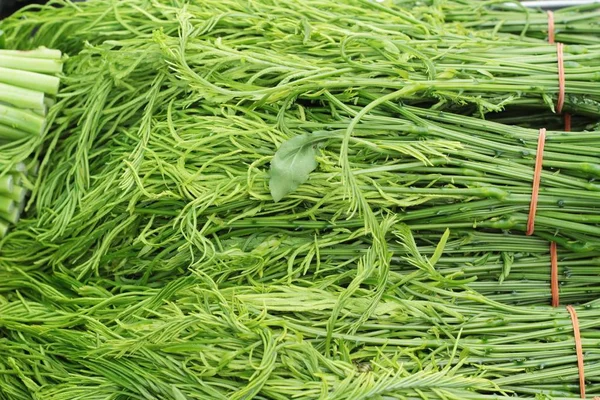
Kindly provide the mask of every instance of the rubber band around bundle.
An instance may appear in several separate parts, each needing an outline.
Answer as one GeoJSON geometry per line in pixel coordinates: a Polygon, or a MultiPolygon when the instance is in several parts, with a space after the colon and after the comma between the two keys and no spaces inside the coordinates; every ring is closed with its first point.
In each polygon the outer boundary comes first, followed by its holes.
{"type": "Polygon", "coordinates": [[[552,11],[547,11],[548,19],[548,41],[551,45],[555,43],[555,30],[554,15],[552,11]]]}
{"type": "Polygon", "coordinates": [[[565,82],[564,59],[564,45],[561,43],[557,43],[556,46],[557,54],[558,72],[559,86],[559,90],[557,102],[557,112],[561,114],[564,103],[565,93],[565,82]]]}
{"type": "Polygon", "coordinates": [[[541,178],[541,174],[546,133],[546,129],[542,127],[539,132],[536,156],[535,162],[534,173],[532,188],[532,192],[530,204],[529,213],[527,224],[526,235],[531,235],[534,233],[535,215],[537,210],[537,206],[539,194],[539,190],[541,178]]]}
{"type": "MultiPolygon", "coordinates": [[[[564,103],[565,91],[565,83],[564,60],[564,45],[561,43],[556,43],[557,57],[558,71],[559,87],[559,91],[557,103],[557,112],[561,114],[564,103]]],[[[551,10],[547,12],[548,20],[548,42],[551,44],[555,44],[555,25],[554,14],[551,10]]],[[[567,123],[565,120],[565,130],[570,132],[570,119],[569,121],[569,128],[567,129],[567,123]]]]}
{"type": "Polygon", "coordinates": [[[566,308],[570,315],[573,327],[577,358],[579,379],[580,395],[581,399],[585,399],[585,375],[582,346],[579,325],[577,314],[575,309],[569,304],[566,308]]]}
{"type": "Polygon", "coordinates": [[[551,269],[551,303],[553,307],[559,307],[559,297],[558,274],[557,246],[555,242],[551,242],[550,247],[551,269]]]}

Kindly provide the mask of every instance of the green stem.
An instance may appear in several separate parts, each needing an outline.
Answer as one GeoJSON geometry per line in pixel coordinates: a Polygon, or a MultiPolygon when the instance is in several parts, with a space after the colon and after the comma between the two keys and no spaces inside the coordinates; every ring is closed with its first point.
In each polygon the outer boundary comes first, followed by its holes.
{"type": "Polygon", "coordinates": [[[7,103],[16,107],[37,110],[44,110],[44,93],[37,91],[0,83],[0,102],[7,103]]]}
{"type": "Polygon", "coordinates": [[[26,188],[14,184],[11,191],[3,195],[7,196],[6,197],[11,199],[15,202],[19,204],[22,204],[28,192],[26,188]]]}
{"type": "MultiPolygon", "coordinates": [[[[43,47],[41,47],[36,49],[23,51],[24,50],[14,50],[0,49],[0,56],[6,56],[20,58],[29,58],[51,60],[61,60],[62,56],[62,51],[54,49],[50,49],[43,47]]],[[[62,69],[59,71],[57,72],[62,72],[62,69]]]]}
{"type": "Polygon", "coordinates": [[[9,69],[49,74],[57,74],[62,72],[62,61],[55,59],[47,59],[28,57],[24,57],[0,53],[0,67],[9,69]]]}
{"type": "Polygon", "coordinates": [[[41,135],[45,127],[45,118],[30,111],[18,109],[0,104],[0,125],[4,125],[14,129],[18,129],[34,135],[41,135]]]}
{"type": "Polygon", "coordinates": [[[5,214],[10,214],[15,207],[15,204],[13,200],[9,198],[2,196],[0,196],[0,212],[7,213],[5,214]]]}
{"type": "Polygon", "coordinates": [[[9,225],[5,222],[2,220],[0,220],[0,239],[4,237],[7,233],[9,228],[9,225]]]}
{"type": "Polygon", "coordinates": [[[6,222],[13,224],[17,223],[19,219],[21,211],[18,207],[15,207],[9,212],[0,211],[0,219],[2,219],[6,222]]]}
{"type": "Polygon", "coordinates": [[[14,178],[11,174],[7,174],[3,176],[0,176],[0,194],[6,195],[7,194],[11,193],[14,189],[14,178]]]}
{"type": "Polygon", "coordinates": [[[56,95],[58,92],[60,81],[58,77],[32,72],[12,69],[0,67],[0,82],[11,85],[23,88],[42,92],[47,94],[56,95]]]}

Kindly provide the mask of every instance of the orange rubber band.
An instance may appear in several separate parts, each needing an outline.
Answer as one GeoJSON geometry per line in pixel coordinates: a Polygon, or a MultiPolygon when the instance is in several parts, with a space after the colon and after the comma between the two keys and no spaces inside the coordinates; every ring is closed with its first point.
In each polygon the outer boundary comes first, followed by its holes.
{"type": "MultiPolygon", "coordinates": [[[[564,103],[565,91],[565,83],[564,60],[564,45],[561,43],[556,43],[557,55],[558,70],[559,86],[559,91],[557,103],[557,112],[561,114],[564,103]]],[[[547,11],[548,21],[548,42],[551,44],[555,44],[555,24],[554,15],[552,11],[547,11]]],[[[567,127],[567,121],[565,121],[565,131],[570,131],[570,118],[568,124],[568,130],[567,127]]]]}
{"type": "Polygon", "coordinates": [[[561,42],[556,44],[557,53],[558,71],[559,87],[559,91],[557,103],[557,112],[561,114],[564,103],[565,93],[565,82],[564,59],[564,46],[561,42]]]}
{"type": "Polygon", "coordinates": [[[580,397],[585,400],[585,375],[584,366],[582,345],[581,341],[579,325],[576,311],[570,304],[566,307],[571,317],[573,327],[577,358],[579,378],[580,393],[580,397]]]}
{"type": "Polygon", "coordinates": [[[543,161],[543,156],[546,133],[546,129],[542,127],[539,132],[534,172],[531,200],[527,225],[526,235],[532,235],[534,232],[535,215],[536,213],[539,194],[539,189],[541,178],[541,172],[543,161]]]}
{"type": "Polygon", "coordinates": [[[553,307],[559,307],[559,297],[558,274],[557,247],[556,242],[551,242],[550,246],[551,268],[551,292],[552,298],[551,303],[553,307]]]}
{"type": "MultiPolygon", "coordinates": [[[[564,129],[566,132],[570,132],[571,130],[571,114],[567,113],[565,113],[564,116],[564,129]]],[[[600,398],[598,399],[600,400],[600,398]]]]}
{"type": "Polygon", "coordinates": [[[548,11],[547,13],[548,17],[548,41],[551,45],[555,43],[555,30],[554,15],[552,11],[548,11]]]}

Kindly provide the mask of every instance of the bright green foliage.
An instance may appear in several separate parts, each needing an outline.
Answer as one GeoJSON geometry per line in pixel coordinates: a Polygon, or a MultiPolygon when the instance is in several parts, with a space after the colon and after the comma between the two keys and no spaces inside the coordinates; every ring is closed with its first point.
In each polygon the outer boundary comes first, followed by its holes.
{"type": "MultiPolygon", "coordinates": [[[[41,166],[28,216],[0,242],[0,316],[4,334],[0,341],[0,392],[10,399],[483,399],[533,398],[541,392],[557,399],[578,399],[577,372],[568,312],[549,308],[549,239],[559,242],[562,302],[577,302],[586,352],[586,378],[595,383],[600,375],[597,344],[600,243],[598,132],[548,131],[535,236],[525,237],[538,129],[506,125],[481,118],[509,106],[550,114],[557,94],[555,49],[540,40],[444,25],[437,19],[421,21],[406,8],[368,1],[199,1],[93,0],[83,3],[51,2],[62,7],[25,12],[1,25],[14,47],[55,46],[68,53],[60,95],[40,147],[41,166]]],[[[567,108],[594,120],[599,114],[600,89],[593,85],[600,48],[567,48],[569,91],[567,108]]]]}

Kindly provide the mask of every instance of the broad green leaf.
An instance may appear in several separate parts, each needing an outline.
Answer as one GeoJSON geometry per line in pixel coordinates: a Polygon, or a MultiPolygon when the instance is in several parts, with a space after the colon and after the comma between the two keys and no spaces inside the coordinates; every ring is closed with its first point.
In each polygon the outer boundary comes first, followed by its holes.
{"type": "Polygon", "coordinates": [[[300,185],[308,180],[309,175],[317,166],[314,143],[319,140],[323,140],[308,134],[304,134],[292,138],[283,143],[277,151],[271,163],[269,187],[272,196],[275,202],[277,202],[290,193],[297,189],[300,185]]]}

